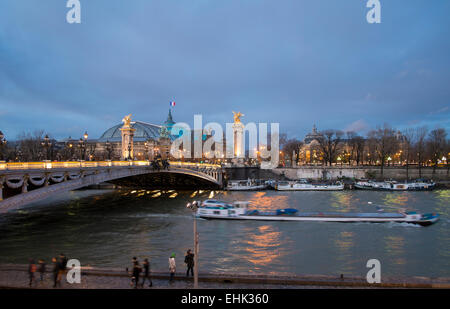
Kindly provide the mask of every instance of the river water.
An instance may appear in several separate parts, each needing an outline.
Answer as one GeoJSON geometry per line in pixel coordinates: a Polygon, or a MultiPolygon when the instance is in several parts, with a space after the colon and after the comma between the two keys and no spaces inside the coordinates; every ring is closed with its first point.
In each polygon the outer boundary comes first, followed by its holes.
{"type": "Polygon", "coordinates": [[[176,253],[179,270],[184,269],[184,252],[193,245],[193,217],[185,205],[189,201],[211,197],[228,201],[239,200],[248,200],[260,210],[271,210],[279,208],[295,208],[305,211],[370,212],[375,209],[366,202],[398,207],[403,205],[420,212],[438,212],[442,219],[430,227],[393,223],[264,222],[253,221],[198,220],[200,239],[200,272],[222,273],[223,272],[288,275],[311,274],[365,276],[368,270],[365,265],[369,259],[378,259],[381,263],[382,278],[422,276],[431,277],[450,277],[450,190],[437,190],[430,192],[387,192],[350,190],[338,192],[283,192],[271,191],[249,192],[194,191],[96,190],[82,190],[71,192],[0,217],[0,263],[27,263],[28,257],[48,259],[62,252],[69,257],[79,259],[83,265],[106,267],[127,267],[132,256],[151,258],[153,270],[166,270],[168,257],[172,252],[176,253]]]}

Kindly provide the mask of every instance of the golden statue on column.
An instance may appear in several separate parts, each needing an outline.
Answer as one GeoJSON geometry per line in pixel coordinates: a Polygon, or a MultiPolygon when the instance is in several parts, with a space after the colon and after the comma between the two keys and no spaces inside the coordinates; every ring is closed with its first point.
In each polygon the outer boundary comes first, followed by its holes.
{"type": "Polygon", "coordinates": [[[133,140],[135,129],[131,127],[131,114],[130,114],[121,119],[124,124],[120,130],[121,130],[122,141],[121,158],[123,160],[133,160],[134,156],[133,155],[133,140]]]}
{"type": "Polygon", "coordinates": [[[124,124],[123,128],[124,126],[124,128],[128,128],[130,127],[131,119],[132,114],[130,114],[126,116],[122,119],[122,121],[124,124]]]}
{"type": "Polygon", "coordinates": [[[240,112],[237,112],[237,113],[233,111],[234,117],[234,123],[238,123],[242,122],[240,120],[240,118],[245,115],[240,112]]]}
{"type": "Polygon", "coordinates": [[[240,118],[244,116],[245,115],[240,112],[234,112],[233,110],[234,118],[234,122],[232,128],[233,128],[234,150],[234,159],[233,157],[232,162],[235,166],[239,166],[243,165],[244,157],[245,153],[243,139],[243,134],[244,126],[241,121],[240,118]]]}

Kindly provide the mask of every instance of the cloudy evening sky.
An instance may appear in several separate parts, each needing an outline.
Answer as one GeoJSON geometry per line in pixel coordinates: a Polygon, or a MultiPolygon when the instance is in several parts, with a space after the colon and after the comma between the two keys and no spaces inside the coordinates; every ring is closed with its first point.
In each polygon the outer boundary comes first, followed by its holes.
{"type": "Polygon", "coordinates": [[[134,119],[159,124],[165,120],[171,99],[175,101],[174,120],[192,123],[194,113],[202,113],[205,121],[232,122],[232,110],[243,112],[243,122],[279,122],[281,131],[302,139],[315,122],[319,129],[366,130],[387,122],[399,129],[409,126],[450,127],[450,0],[418,1],[382,0],[382,24],[367,24],[365,0],[132,0],[80,0],[82,7],[82,24],[67,24],[66,19],[66,0],[0,0],[0,128],[11,141],[22,131],[45,130],[56,138],[79,137],[87,130],[91,138],[97,138],[108,128],[120,122],[124,115],[131,113],[134,119]]]}

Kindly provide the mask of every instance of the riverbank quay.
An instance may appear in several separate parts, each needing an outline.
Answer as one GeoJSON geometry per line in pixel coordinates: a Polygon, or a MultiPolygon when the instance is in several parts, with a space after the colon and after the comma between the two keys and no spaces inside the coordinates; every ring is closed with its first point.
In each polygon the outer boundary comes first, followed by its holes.
{"type": "MultiPolygon", "coordinates": [[[[450,278],[437,278],[419,277],[403,278],[383,277],[382,282],[377,284],[369,284],[364,277],[331,276],[327,275],[304,275],[284,276],[251,274],[199,273],[199,288],[206,289],[315,289],[330,288],[334,289],[363,288],[387,288],[416,289],[450,289],[450,278]]],[[[58,289],[132,289],[130,275],[125,269],[111,268],[81,267],[81,282],[71,284],[64,280],[58,289]]],[[[27,265],[3,264],[0,268],[0,288],[8,289],[29,288],[29,277],[27,271],[27,265]]],[[[152,289],[180,289],[193,288],[193,278],[185,278],[185,273],[180,272],[176,273],[174,282],[169,283],[169,273],[158,270],[151,273],[153,284],[152,289]]],[[[35,282],[30,288],[45,289],[53,289],[52,272],[46,271],[43,283],[40,279],[39,273],[35,274],[35,282]]],[[[143,288],[150,288],[147,282],[143,288]]]]}
{"type": "Polygon", "coordinates": [[[380,166],[347,166],[335,165],[331,166],[315,165],[303,165],[292,167],[282,167],[271,169],[263,169],[254,166],[242,167],[224,167],[223,169],[226,180],[262,179],[263,180],[293,180],[302,179],[323,180],[354,179],[373,179],[377,180],[394,179],[398,181],[411,180],[422,178],[427,179],[432,179],[438,183],[447,183],[450,179],[450,170],[446,167],[439,167],[435,169],[432,167],[423,167],[419,170],[418,166],[410,166],[407,170],[406,166],[385,166],[382,173],[380,166]]]}

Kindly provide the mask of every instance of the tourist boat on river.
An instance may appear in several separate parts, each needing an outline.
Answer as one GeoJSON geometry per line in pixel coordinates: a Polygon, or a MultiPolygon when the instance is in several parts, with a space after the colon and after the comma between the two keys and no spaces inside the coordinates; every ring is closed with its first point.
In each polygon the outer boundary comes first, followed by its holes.
{"type": "Polygon", "coordinates": [[[354,186],[356,189],[373,190],[377,190],[400,191],[416,191],[433,190],[435,187],[435,183],[431,181],[432,182],[428,182],[423,180],[417,180],[413,182],[404,182],[404,183],[393,181],[384,181],[382,182],[370,181],[364,180],[366,181],[360,181],[356,182],[354,186]]]}
{"type": "Polygon", "coordinates": [[[267,189],[269,185],[264,181],[260,180],[253,179],[249,179],[247,180],[233,180],[228,182],[226,189],[230,191],[254,191],[267,189]]]}
{"type": "Polygon", "coordinates": [[[316,183],[318,184],[310,183],[306,179],[302,179],[297,181],[284,181],[276,183],[275,189],[279,191],[337,191],[344,190],[344,184],[340,182],[332,183],[334,184],[322,183],[316,183]]]}
{"type": "MultiPolygon", "coordinates": [[[[438,221],[440,215],[432,213],[422,214],[413,211],[407,212],[401,210],[398,212],[384,212],[362,213],[328,212],[300,212],[296,209],[290,208],[266,212],[260,211],[255,209],[251,210],[248,209],[249,202],[239,201],[231,203],[215,200],[205,200],[200,204],[196,202],[199,206],[196,213],[197,217],[205,219],[247,220],[278,221],[308,221],[331,222],[369,222],[373,223],[390,222],[418,224],[424,226],[430,225],[438,221]]],[[[188,203],[188,207],[192,206],[188,203]]]]}

